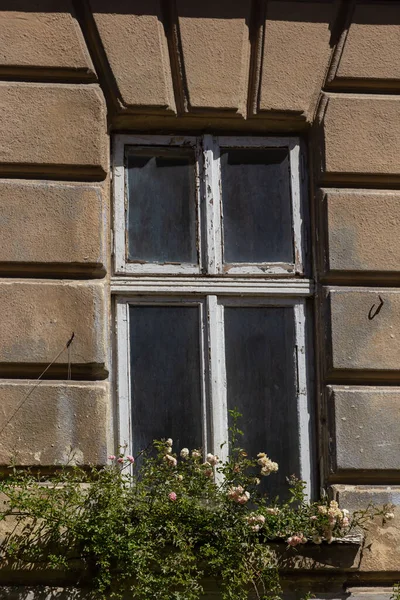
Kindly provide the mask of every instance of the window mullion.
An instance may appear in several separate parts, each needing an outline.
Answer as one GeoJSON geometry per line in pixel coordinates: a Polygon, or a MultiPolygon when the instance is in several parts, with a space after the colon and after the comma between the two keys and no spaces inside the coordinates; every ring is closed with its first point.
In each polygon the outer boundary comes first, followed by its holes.
{"type": "Polygon", "coordinates": [[[309,497],[311,496],[311,472],[312,474],[311,463],[312,457],[310,439],[310,414],[309,397],[307,392],[308,386],[307,370],[306,351],[306,329],[305,300],[297,302],[294,307],[296,334],[295,358],[297,365],[297,405],[299,428],[300,461],[301,477],[306,483],[306,492],[309,497]]]}
{"type": "Polygon", "coordinates": [[[211,415],[209,414],[208,399],[210,394],[208,389],[207,380],[207,376],[210,368],[207,362],[207,356],[209,356],[209,343],[207,339],[207,335],[208,327],[206,321],[206,307],[204,301],[200,305],[200,345],[201,349],[200,360],[201,387],[203,430],[203,447],[205,452],[210,451],[210,433],[212,430],[212,423],[210,424],[211,415]]]}
{"type": "Polygon", "coordinates": [[[222,269],[222,246],[220,180],[220,162],[219,147],[215,139],[210,135],[204,135],[203,139],[204,159],[204,195],[206,222],[206,248],[207,274],[214,275],[221,273],[222,269]]]}
{"type": "Polygon", "coordinates": [[[213,449],[220,457],[222,460],[226,460],[228,453],[228,446],[224,443],[228,441],[227,389],[226,382],[224,336],[223,311],[223,306],[219,304],[217,296],[211,295],[207,297],[208,335],[209,352],[210,394],[210,398],[212,427],[213,449]]]}
{"type": "Polygon", "coordinates": [[[302,237],[303,223],[301,200],[300,144],[297,142],[293,142],[289,148],[290,164],[291,192],[292,211],[293,233],[294,250],[295,270],[296,274],[304,274],[304,246],[302,237]]]}
{"type": "Polygon", "coordinates": [[[122,299],[116,302],[116,320],[117,342],[117,384],[119,401],[118,406],[119,440],[119,444],[126,447],[126,453],[130,454],[132,450],[131,409],[131,397],[130,384],[131,380],[130,373],[130,352],[129,329],[129,304],[122,299]]]}
{"type": "Polygon", "coordinates": [[[113,188],[114,204],[113,208],[114,214],[114,269],[116,274],[121,274],[125,273],[125,256],[126,208],[126,202],[125,198],[126,192],[126,188],[124,156],[124,141],[118,138],[114,148],[113,165],[113,188]]]}

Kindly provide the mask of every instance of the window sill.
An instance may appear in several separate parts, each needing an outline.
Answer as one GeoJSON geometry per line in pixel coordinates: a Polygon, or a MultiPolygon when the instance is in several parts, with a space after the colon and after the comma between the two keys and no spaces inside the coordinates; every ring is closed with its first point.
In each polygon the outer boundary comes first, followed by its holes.
{"type": "MultiPolygon", "coordinates": [[[[317,571],[321,577],[326,571],[328,577],[332,577],[332,570],[336,573],[343,573],[356,571],[359,567],[363,543],[364,539],[362,535],[353,535],[342,538],[335,538],[331,544],[324,542],[319,545],[308,543],[294,548],[288,547],[285,541],[271,543],[270,545],[276,552],[279,563],[279,568],[285,578],[296,579],[296,574],[301,575],[317,571]]],[[[88,580],[82,565],[79,560],[74,560],[70,571],[59,569],[50,570],[40,565],[31,564],[27,565],[9,564],[0,568],[0,586],[15,585],[53,585],[64,586],[88,584],[88,580]]]]}
{"type": "Polygon", "coordinates": [[[294,548],[288,547],[286,543],[282,542],[271,544],[279,558],[279,566],[282,571],[298,571],[309,570],[328,571],[335,570],[347,572],[348,571],[354,571],[359,568],[361,559],[361,552],[363,545],[364,537],[361,533],[356,535],[349,535],[343,538],[334,538],[331,544],[324,542],[318,545],[308,542],[308,543],[294,548]]]}

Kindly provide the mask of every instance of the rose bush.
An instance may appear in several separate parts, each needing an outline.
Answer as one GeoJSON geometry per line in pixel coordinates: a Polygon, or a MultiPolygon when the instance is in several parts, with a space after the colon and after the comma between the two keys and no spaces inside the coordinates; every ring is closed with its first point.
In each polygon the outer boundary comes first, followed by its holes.
{"type": "Polygon", "coordinates": [[[174,451],[172,439],[154,441],[154,447],[134,457],[122,451],[109,457],[109,466],[99,469],[63,468],[51,478],[12,468],[9,476],[0,482],[0,490],[7,498],[0,516],[2,520],[16,519],[17,526],[3,542],[1,548],[3,560],[45,564],[49,568],[69,568],[78,558],[83,564],[85,577],[91,580],[94,599],[121,598],[126,591],[139,600],[198,600],[203,594],[202,581],[207,577],[214,577],[218,582],[223,600],[246,600],[250,589],[261,599],[280,597],[279,564],[269,542],[280,541],[295,548],[307,543],[331,543],[335,537],[342,537],[378,514],[391,518],[390,507],[379,511],[372,506],[352,515],[333,501],[309,502],[304,494],[304,483],[294,478],[289,479],[290,499],[284,502],[273,501],[259,492],[260,476],[272,476],[279,468],[263,451],[251,460],[237,442],[239,432],[235,424],[232,429],[228,460],[222,464],[216,454],[203,455],[201,449],[174,451]]]}

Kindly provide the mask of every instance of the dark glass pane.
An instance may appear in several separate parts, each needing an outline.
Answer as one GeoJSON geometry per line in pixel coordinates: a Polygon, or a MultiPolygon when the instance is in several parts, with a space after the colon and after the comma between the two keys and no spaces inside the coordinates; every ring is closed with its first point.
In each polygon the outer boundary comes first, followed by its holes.
{"type": "Polygon", "coordinates": [[[239,427],[244,433],[244,437],[240,439],[240,443],[253,458],[260,452],[266,452],[271,459],[279,464],[279,472],[262,478],[261,491],[266,492],[273,497],[278,493],[283,497],[287,491],[286,477],[292,474],[299,476],[299,444],[294,355],[295,343],[295,334],[294,313],[292,308],[258,307],[244,308],[229,308],[225,309],[225,327],[227,390],[228,405],[230,409],[237,408],[243,416],[240,420],[239,427]]]}
{"type": "Polygon", "coordinates": [[[127,157],[128,179],[128,260],[163,263],[197,263],[196,234],[195,164],[194,153],[191,149],[167,148],[153,148],[149,149],[137,149],[127,157]]]}
{"type": "Polygon", "coordinates": [[[287,149],[237,149],[223,150],[221,154],[224,247],[224,263],[293,262],[293,251],[289,159],[287,149]]]}
{"type": "Polygon", "coordinates": [[[135,453],[145,448],[155,439],[172,437],[174,441],[174,449],[185,447],[202,447],[202,417],[200,371],[199,308],[194,306],[130,306],[130,341],[133,449],[135,453]]]}

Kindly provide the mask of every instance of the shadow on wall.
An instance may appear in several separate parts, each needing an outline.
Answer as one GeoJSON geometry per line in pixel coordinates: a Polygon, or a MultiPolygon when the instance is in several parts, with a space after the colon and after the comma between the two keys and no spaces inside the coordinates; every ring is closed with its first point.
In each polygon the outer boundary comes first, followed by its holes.
{"type": "MultiPolygon", "coordinates": [[[[327,6],[335,5],[335,0],[219,0],[217,4],[214,0],[204,0],[200,3],[196,0],[114,0],[110,6],[109,0],[78,0],[78,4],[87,4],[95,13],[138,15],[153,15],[158,16],[162,10],[170,5],[175,5],[180,16],[191,18],[230,19],[247,19],[250,11],[255,9],[266,10],[266,17],[270,20],[276,20],[315,23],[327,22],[327,6]]],[[[398,2],[390,0],[372,2],[359,0],[355,2],[347,2],[343,3],[345,11],[351,17],[352,21],[359,24],[394,25],[400,25],[400,12],[398,2]],[[357,11],[357,5],[369,5],[367,10],[357,11]],[[376,10],[378,5],[386,10],[376,10]]],[[[73,12],[77,0],[2,0],[0,12],[55,13],[73,12]]],[[[330,24],[332,39],[339,24],[337,18],[335,23],[330,24]]]]}
{"type": "Polygon", "coordinates": [[[313,122],[321,91],[336,73],[333,63],[338,63],[349,23],[397,25],[400,21],[399,3],[386,0],[373,3],[327,0],[190,0],[115,0],[110,4],[109,0],[2,0],[0,15],[0,39],[9,37],[20,57],[20,64],[10,64],[14,50],[9,50],[6,63],[0,65],[7,77],[17,74],[20,79],[50,80],[54,77],[64,77],[63,82],[98,79],[107,102],[109,123],[115,129],[143,128],[142,115],[152,116],[145,128],[183,130],[191,117],[191,129],[208,127],[211,131],[248,127],[261,128],[267,126],[272,130],[289,131],[305,129],[313,122]],[[64,35],[55,32],[51,21],[57,22],[57,12],[70,20],[70,38],[81,28],[69,64],[63,53],[64,35]],[[30,19],[46,21],[46,33],[37,40],[21,36],[19,22],[30,19]],[[48,50],[53,43],[43,41],[44,35],[53,36],[57,52],[48,50]],[[86,64],[81,54],[85,42],[88,50],[86,64]],[[170,123],[157,121],[156,117],[168,118],[170,123]],[[206,124],[203,117],[214,118],[214,122],[206,124]]]}
{"type": "Polygon", "coordinates": [[[87,590],[74,588],[64,588],[34,587],[27,587],[0,587],[0,600],[83,600],[87,595],[87,590]]]}
{"type": "MultiPolygon", "coordinates": [[[[94,11],[104,13],[145,15],[158,14],[160,8],[167,4],[174,2],[180,13],[193,18],[198,17],[219,19],[239,18],[247,16],[250,7],[257,5],[261,7],[266,6],[268,13],[268,18],[296,21],[319,22],[326,22],[326,5],[334,4],[336,0],[219,0],[217,4],[214,0],[204,0],[200,3],[196,0],[114,0],[111,5],[109,0],[82,0],[89,4],[94,11]]],[[[375,24],[380,25],[389,24],[396,25],[400,24],[400,11],[393,5],[398,3],[392,0],[366,1],[358,0],[358,2],[345,2],[346,7],[353,12],[354,22],[361,24],[375,24]],[[361,12],[355,11],[356,5],[369,5],[369,9],[361,12]],[[381,7],[394,9],[392,13],[386,10],[376,10],[377,3],[381,7]]],[[[3,0],[1,4],[1,11],[26,12],[71,12],[75,0],[3,0]]]]}

